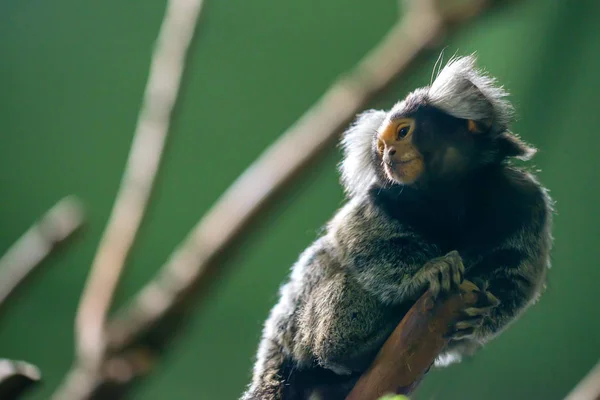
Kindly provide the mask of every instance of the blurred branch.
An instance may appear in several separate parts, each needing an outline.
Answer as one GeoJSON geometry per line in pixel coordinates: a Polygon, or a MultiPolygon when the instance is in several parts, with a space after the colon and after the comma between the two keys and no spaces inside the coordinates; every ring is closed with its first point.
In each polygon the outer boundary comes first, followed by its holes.
{"type": "Polygon", "coordinates": [[[584,378],[568,395],[564,400],[600,400],[600,361],[595,366],[584,378]]]}
{"type": "MultiPolygon", "coordinates": [[[[216,257],[228,250],[256,215],[267,207],[270,201],[336,139],[339,132],[372,96],[386,87],[395,77],[404,72],[439,36],[446,28],[453,27],[474,15],[473,9],[483,11],[483,5],[492,3],[477,1],[462,2],[459,8],[447,9],[443,15],[409,11],[381,42],[359,64],[351,73],[334,83],[319,101],[314,105],[252,164],[228,189],[176,250],[158,275],[156,279],[147,285],[128,307],[121,311],[116,319],[109,324],[109,346],[112,351],[118,351],[133,344],[143,332],[179,305],[183,297],[188,298],[191,289],[206,279],[210,279],[210,270],[216,257]]],[[[416,9],[420,11],[424,8],[419,5],[416,9]]]]}
{"type": "Polygon", "coordinates": [[[233,247],[244,235],[257,215],[266,210],[274,198],[336,141],[338,133],[367,103],[371,98],[389,85],[393,79],[404,73],[414,64],[422,53],[434,47],[448,31],[461,25],[497,3],[493,1],[477,0],[460,1],[452,6],[428,7],[436,3],[424,1],[410,1],[408,11],[383,39],[352,71],[335,82],[321,98],[238,178],[194,228],[177,248],[155,278],[108,324],[105,362],[100,369],[91,370],[81,363],[75,365],[55,397],[60,399],[109,398],[121,398],[135,378],[146,373],[151,366],[154,358],[164,348],[183,320],[198,289],[209,284],[222,255],[233,247]]]}
{"type": "Polygon", "coordinates": [[[82,389],[85,394],[85,376],[93,381],[103,373],[106,346],[105,323],[123,267],[145,213],[168,133],[173,109],[176,103],[189,45],[193,37],[203,0],[169,0],[154,51],[143,101],[125,170],[107,226],[100,243],[80,303],[76,319],[77,361],[78,369],[77,378],[70,380],[60,396],[79,397],[82,389]]]}
{"type": "Polygon", "coordinates": [[[35,366],[22,361],[13,361],[4,359],[0,359],[0,399],[5,400],[11,400],[20,398],[25,392],[37,384],[41,377],[39,370],[35,366]]]}
{"type": "Polygon", "coordinates": [[[456,321],[460,314],[465,308],[476,304],[480,293],[476,285],[468,281],[464,281],[457,292],[440,303],[435,304],[427,291],[411,308],[380,350],[376,358],[370,367],[360,378],[346,400],[376,400],[387,394],[409,394],[414,390],[448,342],[445,338],[451,323],[456,321]]]}
{"type": "Polygon", "coordinates": [[[153,55],[142,107],[122,180],[110,218],[96,254],[86,286],[83,292],[76,320],[77,353],[79,361],[88,369],[96,371],[100,368],[105,352],[105,323],[123,267],[144,215],[158,168],[168,132],[173,108],[177,99],[188,47],[195,31],[196,23],[202,4],[202,0],[169,0],[153,55]]]}
{"type": "Polygon", "coordinates": [[[37,222],[25,232],[0,260],[0,307],[4,304],[10,295],[16,291],[31,275],[39,264],[62,242],[72,234],[82,225],[83,219],[82,207],[76,197],[65,197],[54,206],[37,222]]]}

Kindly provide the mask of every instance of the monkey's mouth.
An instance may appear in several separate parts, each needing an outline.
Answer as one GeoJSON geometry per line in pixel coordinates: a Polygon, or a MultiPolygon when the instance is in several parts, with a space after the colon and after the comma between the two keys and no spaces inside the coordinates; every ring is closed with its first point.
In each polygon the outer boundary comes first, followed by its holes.
{"type": "Polygon", "coordinates": [[[416,160],[418,158],[413,158],[408,160],[402,161],[390,159],[386,160],[385,163],[386,167],[391,170],[395,170],[395,169],[400,167],[400,168],[416,160]]]}
{"type": "Polygon", "coordinates": [[[407,176],[407,172],[406,167],[413,162],[418,160],[418,157],[407,160],[402,161],[390,159],[384,163],[385,167],[385,171],[388,176],[391,180],[396,181],[402,183],[407,176]]]}
{"type": "Polygon", "coordinates": [[[391,166],[399,166],[406,165],[416,160],[416,158],[413,158],[408,160],[402,161],[398,161],[392,160],[393,165],[391,166]]]}

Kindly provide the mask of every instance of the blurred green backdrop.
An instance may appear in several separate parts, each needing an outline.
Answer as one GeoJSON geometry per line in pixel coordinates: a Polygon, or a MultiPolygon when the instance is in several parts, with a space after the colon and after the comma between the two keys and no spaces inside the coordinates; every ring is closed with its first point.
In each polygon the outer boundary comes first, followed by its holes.
{"type": "MultiPolygon", "coordinates": [[[[0,322],[0,356],[33,361],[42,369],[46,384],[30,398],[47,398],[70,365],[73,355],[73,318],[84,280],[114,199],[134,129],[152,49],[166,1],[1,0],[0,13],[0,251],[5,251],[40,215],[62,197],[73,192],[85,201],[89,219],[87,231],[68,248],[44,264],[41,276],[18,297],[0,322]]],[[[451,368],[431,373],[415,397],[421,399],[561,399],[600,357],[600,313],[598,305],[600,215],[595,211],[600,201],[597,164],[600,70],[600,1],[527,1],[478,21],[447,42],[446,54],[478,52],[480,63],[510,89],[520,117],[513,130],[542,149],[534,160],[557,203],[554,262],[546,295],[525,317],[473,359],[451,368]]],[[[167,150],[157,192],[118,296],[120,304],[154,274],[173,248],[231,182],[342,73],[362,57],[394,23],[398,13],[396,0],[378,2],[321,0],[287,1],[261,0],[208,0],[198,33],[182,104],[167,150]]],[[[190,322],[190,327],[164,362],[132,397],[145,399],[236,399],[247,383],[262,324],[291,265],[343,200],[335,167],[340,155],[334,148],[274,209],[230,262],[230,267],[190,322]]],[[[415,74],[399,83],[370,106],[387,107],[413,87],[427,83],[436,55],[432,54],[415,74]]]]}

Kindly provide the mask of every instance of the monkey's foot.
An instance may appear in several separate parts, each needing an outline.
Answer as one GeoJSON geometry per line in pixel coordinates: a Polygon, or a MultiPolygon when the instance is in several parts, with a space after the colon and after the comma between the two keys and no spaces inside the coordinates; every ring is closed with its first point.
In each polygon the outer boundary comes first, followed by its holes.
{"type": "Polygon", "coordinates": [[[429,289],[435,300],[440,293],[448,293],[459,286],[463,282],[464,267],[462,259],[457,251],[452,251],[443,256],[430,260],[422,269],[423,278],[429,283],[429,289]]]}
{"type": "Polygon", "coordinates": [[[498,306],[500,302],[490,291],[484,291],[485,297],[484,296],[477,307],[471,307],[467,308],[463,311],[461,319],[451,326],[446,337],[452,340],[470,339],[474,337],[483,324],[486,318],[490,316],[492,310],[498,306]]]}

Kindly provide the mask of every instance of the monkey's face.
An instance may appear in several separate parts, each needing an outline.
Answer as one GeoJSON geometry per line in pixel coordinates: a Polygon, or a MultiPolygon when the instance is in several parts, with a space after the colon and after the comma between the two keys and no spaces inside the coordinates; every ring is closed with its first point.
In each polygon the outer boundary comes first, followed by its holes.
{"type": "Polygon", "coordinates": [[[423,172],[424,168],[424,158],[413,142],[413,135],[415,131],[416,121],[414,118],[389,119],[380,129],[377,138],[377,151],[382,160],[384,172],[390,180],[400,183],[409,184],[415,182],[423,172]]]}
{"type": "Polygon", "coordinates": [[[400,184],[412,184],[421,180],[437,181],[441,179],[455,179],[473,166],[477,156],[475,135],[481,127],[472,121],[455,118],[432,107],[422,104],[409,110],[392,111],[378,130],[376,141],[376,151],[386,177],[393,182],[400,184]]]}

